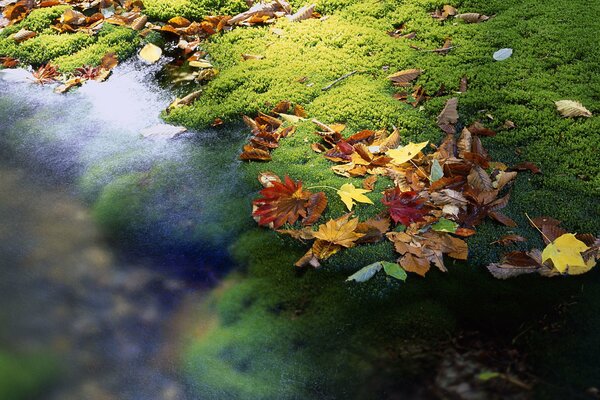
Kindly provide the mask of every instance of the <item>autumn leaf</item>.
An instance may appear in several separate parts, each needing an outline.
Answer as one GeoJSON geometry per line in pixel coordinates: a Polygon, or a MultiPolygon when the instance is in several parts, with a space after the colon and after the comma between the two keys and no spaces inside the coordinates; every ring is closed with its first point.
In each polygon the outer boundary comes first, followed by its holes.
{"type": "Polygon", "coordinates": [[[426,147],[429,142],[416,143],[412,143],[412,142],[407,145],[397,149],[388,150],[386,153],[388,156],[392,158],[391,162],[398,165],[408,162],[414,158],[426,147]]]}
{"type": "Polygon", "coordinates": [[[558,112],[564,117],[591,117],[592,113],[587,109],[579,102],[570,100],[561,100],[555,102],[556,107],[558,112]]]}
{"type": "Polygon", "coordinates": [[[462,20],[467,23],[478,23],[487,21],[491,17],[477,13],[464,13],[462,14],[458,14],[454,16],[454,17],[462,20]]]}
{"type": "MultiPolygon", "coordinates": [[[[303,189],[301,181],[295,181],[286,176],[283,183],[272,181],[272,186],[264,188],[260,193],[263,197],[253,201],[253,204],[255,208],[252,214],[257,220],[260,225],[268,225],[273,224],[273,228],[278,228],[286,223],[293,224],[300,218],[306,218],[309,213],[308,207],[312,204],[310,202],[312,193],[303,189]]],[[[316,207],[312,214],[310,219],[314,218],[320,207],[316,207]]]]}
{"type": "Polygon", "coordinates": [[[435,158],[432,162],[430,175],[429,180],[433,183],[443,178],[444,174],[443,169],[438,160],[435,158]]]}
{"type": "Polygon", "coordinates": [[[139,55],[140,58],[150,64],[156,63],[160,59],[162,55],[162,49],[159,47],[151,43],[148,43],[140,50],[139,55]]]}
{"type": "Polygon", "coordinates": [[[458,120],[458,113],[457,109],[458,103],[458,98],[452,98],[447,101],[445,106],[441,113],[437,116],[437,125],[445,132],[449,134],[454,134],[456,130],[455,125],[458,120]]]}
{"type": "Polygon", "coordinates": [[[421,75],[423,71],[418,69],[408,69],[400,71],[388,76],[388,79],[396,86],[409,86],[411,82],[421,75]]]}
{"type": "Polygon", "coordinates": [[[406,226],[410,225],[411,223],[423,220],[423,216],[429,211],[424,207],[425,199],[419,197],[418,193],[414,191],[403,192],[397,187],[394,188],[386,190],[382,199],[382,203],[388,207],[388,211],[393,221],[397,223],[399,222],[406,226]]]}
{"type": "Polygon", "coordinates": [[[314,232],[314,237],[321,240],[345,247],[354,247],[355,241],[364,236],[355,232],[359,222],[358,218],[350,219],[351,214],[347,214],[335,220],[331,219],[327,223],[320,225],[318,231],[314,232]]]}
{"type": "Polygon", "coordinates": [[[542,262],[551,261],[555,269],[562,273],[566,273],[570,275],[576,275],[586,273],[595,266],[596,260],[589,260],[587,263],[583,258],[581,253],[586,252],[589,248],[585,243],[577,239],[574,234],[566,233],[556,239],[545,247],[542,253],[542,262]]]}
{"type": "Polygon", "coordinates": [[[366,196],[363,194],[371,191],[368,190],[355,188],[353,184],[347,183],[340,187],[337,193],[350,212],[355,204],[355,201],[358,202],[370,204],[374,203],[366,196]]]}

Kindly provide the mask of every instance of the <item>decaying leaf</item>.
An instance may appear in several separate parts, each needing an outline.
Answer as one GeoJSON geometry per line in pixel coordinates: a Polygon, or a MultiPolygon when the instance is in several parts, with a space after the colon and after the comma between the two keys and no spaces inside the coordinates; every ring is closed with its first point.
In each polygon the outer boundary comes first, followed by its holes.
{"type": "Polygon", "coordinates": [[[464,13],[462,14],[458,14],[454,16],[455,18],[460,19],[467,23],[478,23],[487,21],[491,17],[477,13],[464,13]]]}
{"type": "Polygon", "coordinates": [[[404,281],[406,280],[407,276],[406,272],[396,263],[393,263],[385,261],[380,261],[366,266],[347,278],[346,281],[354,281],[360,283],[365,282],[371,279],[375,274],[383,269],[387,275],[399,280],[404,281]]]}
{"type": "Polygon", "coordinates": [[[407,192],[403,192],[397,187],[386,190],[381,201],[388,209],[389,214],[393,221],[397,223],[401,223],[406,226],[410,225],[411,223],[423,220],[423,217],[428,211],[424,204],[425,203],[425,199],[419,197],[417,192],[411,191],[407,192]]]}
{"type": "Polygon", "coordinates": [[[421,75],[423,71],[419,69],[408,69],[400,71],[388,76],[388,79],[396,86],[400,86],[402,87],[409,86],[411,82],[421,75]]]}
{"type": "Polygon", "coordinates": [[[579,102],[571,100],[561,100],[555,102],[556,107],[558,112],[564,117],[570,118],[577,117],[591,117],[592,113],[579,102]]]}
{"type": "Polygon", "coordinates": [[[449,134],[455,134],[456,130],[455,125],[458,120],[458,113],[457,109],[458,103],[458,98],[450,98],[446,103],[444,108],[437,118],[437,123],[440,128],[445,132],[449,134]]]}

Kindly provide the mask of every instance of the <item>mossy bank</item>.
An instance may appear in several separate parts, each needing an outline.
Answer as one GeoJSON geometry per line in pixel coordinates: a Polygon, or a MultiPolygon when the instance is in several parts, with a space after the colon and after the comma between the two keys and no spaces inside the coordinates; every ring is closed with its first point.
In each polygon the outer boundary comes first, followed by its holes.
{"type": "MultiPolygon", "coordinates": [[[[185,357],[191,380],[207,398],[386,398],[395,394],[409,396],[429,379],[438,364],[407,349],[422,345],[433,351],[444,335],[472,329],[506,347],[526,327],[532,327],[517,340],[520,349],[531,356],[531,367],[540,380],[553,382],[557,387],[539,383],[535,392],[540,398],[564,398],[592,386],[600,373],[594,361],[597,341],[593,333],[600,322],[589,314],[598,310],[598,274],[575,278],[546,280],[534,276],[507,282],[494,280],[482,266],[498,258],[505,249],[489,244],[503,234],[515,232],[529,238],[525,248],[542,246],[538,233],[527,225],[525,213],[557,217],[570,231],[598,233],[600,169],[595,161],[600,125],[596,117],[581,120],[561,119],[552,102],[563,98],[581,101],[595,114],[599,112],[598,50],[594,40],[581,40],[600,27],[587,2],[576,2],[558,12],[556,2],[465,1],[454,4],[462,12],[476,12],[494,16],[481,24],[434,20],[428,13],[444,5],[441,1],[359,1],[321,2],[317,8],[330,18],[293,23],[283,20],[271,27],[236,30],[214,38],[205,46],[221,73],[207,85],[199,102],[171,113],[167,120],[202,128],[217,118],[235,122],[242,115],[269,110],[277,101],[288,100],[304,105],[310,118],[347,124],[347,134],[366,128],[399,128],[406,140],[429,140],[437,144],[443,137],[434,120],[448,97],[459,96],[460,125],[479,120],[500,132],[496,137],[483,139],[493,159],[509,164],[531,160],[542,168],[543,175],[520,174],[506,213],[520,224],[513,231],[488,221],[478,228],[478,234],[469,240],[470,264],[452,264],[448,274],[432,272],[424,280],[411,276],[404,286],[381,276],[363,286],[344,283],[345,278],[360,267],[379,260],[396,258],[388,243],[346,250],[326,263],[322,270],[299,273],[291,266],[307,247],[260,229],[246,233],[235,245],[237,260],[248,268],[242,275],[229,278],[206,306],[212,317],[185,357]],[[444,84],[449,95],[429,100],[416,109],[392,99],[394,90],[385,78],[389,73],[409,67],[425,70],[417,82],[433,94],[444,84]],[[537,322],[572,297],[579,303],[568,312],[577,320],[562,325],[560,334],[543,333],[537,322]],[[448,36],[455,47],[446,56],[410,48],[411,44],[425,50],[439,48],[448,36]],[[502,47],[514,48],[513,58],[496,63],[491,55],[502,47]],[[414,40],[392,38],[386,33],[402,25],[405,33],[417,32],[414,40]],[[350,71],[359,72],[325,92],[321,88],[350,71]],[[457,94],[461,76],[468,77],[468,92],[457,94]],[[265,59],[243,61],[240,54],[262,54],[265,59]],[[501,127],[508,119],[518,127],[508,131],[501,127]],[[572,333],[574,339],[568,343],[559,338],[572,333]]],[[[284,139],[269,164],[251,163],[241,169],[250,184],[263,169],[305,181],[305,186],[324,185],[336,187],[350,181],[332,174],[329,162],[311,151],[310,143],[317,141],[311,122],[302,123],[293,137],[284,139]]],[[[359,205],[355,213],[361,220],[382,211],[377,199],[389,182],[380,179],[371,197],[376,206],[359,205]]],[[[325,218],[342,215],[344,205],[331,193],[325,218]]]]}

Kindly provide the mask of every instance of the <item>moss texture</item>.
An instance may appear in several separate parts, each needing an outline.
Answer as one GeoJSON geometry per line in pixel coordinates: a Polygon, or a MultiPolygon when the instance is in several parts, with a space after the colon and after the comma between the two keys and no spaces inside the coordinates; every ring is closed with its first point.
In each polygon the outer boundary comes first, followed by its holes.
{"type": "Polygon", "coordinates": [[[187,18],[199,20],[208,15],[234,15],[247,9],[246,1],[242,0],[143,0],[144,12],[151,18],[161,20],[167,20],[176,16],[183,16],[187,18]]]}
{"type": "MultiPolygon", "coordinates": [[[[298,274],[291,265],[308,247],[264,230],[249,231],[234,247],[237,258],[248,270],[226,281],[203,311],[209,321],[184,357],[191,379],[206,398],[381,398],[395,394],[407,396],[435,366],[435,361],[410,353],[411,345],[434,349],[440,333],[474,330],[506,345],[526,327],[532,327],[520,340],[521,349],[532,356],[530,363],[542,381],[556,382],[560,389],[541,383],[534,391],[539,398],[564,398],[592,387],[598,376],[595,330],[598,323],[598,274],[566,279],[522,278],[507,282],[495,280],[481,267],[507,250],[488,244],[503,234],[516,232],[530,239],[522,248],[542,246],[538,233],[528,227],[524,214],[556,216],[570,231],[598,233],[600,169],[595,159],[600,127],[597,119],[561,119],[552,101],[574,98],[598,114],[598,50],[594,40],[581,40],[600,27],[589,7],[599,12],[600,6],[577,1],[559,12],[555,2],[464,1],[453,4],[463,12],[477,12],[496,16],[484,24],[441,23],[427,14],[446,3],[439,1],[321,1],[318,10],[333,14],[325,21],[309,20],[296,25],[282,20],[275,25],[285,33],[276,36],[270,28],[239,29],[215,38],[206,46],[221,74],[205,88],[204,96],[192,106],[172,113],[168,120],[201,128],[217,117],[234,122],[242,114],[268,110],[281,99],[302,103],[311,117],[327,123],[348,123],[348,134],[364,128],[399,127],[406,140],[439,140],[443,137],[434,122],[446,99],[457,91],[461,76],[468,76],[469,90],[459,96],[460,125],[480,119],[500,132],[496,137],[483,139],[493,159],[510,164],[529,160],[541,166],[544,175],[520,174],[507,213],[520,224],[513,231],[488,221],[478,228],[478,234],[469,240],[470,264],[452,263],[448,275],[432,271],[425,280],[413,276],[403,285],[378,275],[366,285],[343,284],[343,280],[359,267],[383,259],[394,260],[393,248],[386,243],[347,250],[329,260],[322,270],[298,274]],[[450,93],[448,97],[433,98],[417,110],[391,99],[394,90],[384,78],[392,71],[418,67],[426,72],[416,81],[433,94],[443,83],[450,93]],[[545,331],[536,322],[568,299],[578,300],[558,334],[545,331]],[[428,50],[440,47],[448,36],[456,47],[446,56],[410,49],[409,43],[428,50]],[[413,41],[391,38],[385,33],[403,24],[405,31],[418,33],[413,41]],[[514,48],[514,57],[502,62],[493,62],[492,53],[502,47],[514,48]],[[353,69],[359,72],[327,92],[320,88],[353,69]],[[265,55],[263,60],[241,61],[242,53],[265,55]],[[513,120],[518,128],[502,131],[503,121],[513,120]],[[563,333],[572,335],[573,340],[563,341],[563,333]],[[404,355],[389,360],[388,353],[404,355]]],[[[251,183],[259,171],[268,170],[303,180],[306,186],[323,185],[338,187],[351,180],[334,176],[327,160],[314,154],[308,145],[316,140],[314,125],[302,123],[293,137],[284,139],[269,164],[249,163],[242,170],[251,183]]],[[[381,179],[370,196],[377,206],[358,205],[355,214],[364,219],[382,210],[377,201],[389,181],[381,179]]],[[[344,205],[329,192],[330,203],[325,218],[342,214],[344,205]]]]}
{"type": "Polygon", "coordinates": [[[98,34],[93,36],[84,33],[64,34],[59,34],[49,26],[69,7],[63,6],[57,6],[32,11],[25,20],[0,32],[0,56],[9,56],[19,59],[22,63],[37,66],[43,64],[50,63],[57,66],[61,72],[70,72],[79,67],[86,65],[98,65],[105,54],[111,52],[115,52],[120,60],[124,60],[134,52],[140,41],[137,32],[128,28],[105,24],[98,34]],[[37,36],[22,43],[18,44],[8,36],[22,28],[30,29],[39,32],[37,36]]]}

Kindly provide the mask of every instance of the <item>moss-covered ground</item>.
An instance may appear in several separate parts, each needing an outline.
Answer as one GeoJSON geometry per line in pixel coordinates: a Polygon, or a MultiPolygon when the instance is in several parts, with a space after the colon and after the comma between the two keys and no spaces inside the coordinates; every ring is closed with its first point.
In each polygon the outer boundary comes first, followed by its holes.
{"type": "Polygon", "coordinates": [[[87,65],[98,66],[105,54],[112,52],[116,54],[119,60],[124,60],[133,54],[140,42],[137,32],[128,28],[105,24],[97,35],[90,35],[86,33],[60,34],[50,26],[70,7],[61,5],[52,7],[33,10],[22,22],[8,27],[0,32],[0,55],[16,58],[26,65],[31,64],[37,66],[48,63],[57,66],[61,72],[71,72],[77,68],[87,65]],[[23,28],[36,32],[38,36],[21,43],[17,43],[9,36],[23,28]]]}
{"type": "MultiPolygon", "coordinates": [[[[495,16],[484,24],[465,24],[451,20],[441,23],[428,14],[445,3],[440,1],[348,1],[321,1],[318,10],[331,16],[324,21],[311,20],[296,24],[282,20],[273,27],[241,29],[213,38],[206,48],[221,72],[193,106],[174,111],[167,119],[199,128],[218,118],[236,122],[241,114],[265,111],[282,99],[302,104],[310,116],[326,123],[345,122],[350,133],[366,128],[399,128],[407,140],[439,140],[443,137],[434,120],[448,97],[459,96],[460,124],[481,120],[501,133],[483,140],[493,159],[510,164],[528,160],[541,166],[543,175],[520,174],[506,213],[520,224],[513,231],[487,221],[469,241],[470,263],[450,265],[450,274],[432,273],[425,279],[410,277],[404,286],[381,277],[363,286],[344,284],[343,279],[361,266],[383,259],[395,259],[390,245],[386,243],[352,249],[332,258],[321,271],[296,272],[291,265],[307,247],[258,229],[247,233],[234,247],[239,262],[248,267],[244,275],[230,278],[216,294],[212,307],[220,322],[203,331],[186,357],[191,379],[208,398],[385,398],[395,394],[409,396],[413,388],[428,384],[437,361],[417,356],[410,349],[421,345],[434,352],[443,336],[471,329],[508,347],[513,339],[530,360],[532,371],[538,377],[535,395],[544,398],[563,398],[581,394],[600,377],[596,361],[598,344],[596,336],[599,286],[597,274],[579,278],[545,280],[531,276],[509,282],[494,281],[483,269],[484,264],[497,259],[505,249],[489,244],[504,233],[516,232],[528,238],[527,247],[542,246],[538,233],[529,227],[524,215],[550,215],[561,220],[570,231],[598,233],[600,170],[596,161],[600,126],[597,118],[578,120],[560,118],[552,101],[571,98],[580,101],[596,114],[598,110],[600,57],[593,34],[600,26],[594,16],[600,6],[578,1],[561,8],[553,1],[464,1],[453,4],[462,12],[476,12],[495,16]],[[425,71],[418,81],[431,94],[444,84],[449,95],[429,100],[417,110],[391,98],[394,90],[385,78],[390,72],[416,67],[425,71]],[[424,49],[438,49],[449,36],[456,47],[446,56],[410,48],[409,43],[424,49]],[[547,314],[563,323],[557,333],[544,332],[539,320],[547,314]],[[492,53],[502,47],[514,48],[514,56],[504,62],[494,62],[492,53]],[[391,38],[386,32],[401,27],[418,35],[412,40],[391,38]],[[320,89],[346,72],[359,71],[327,92],[320,89]],[[576,303],[565,317],[552,314],[557,307],[573,299],[576,303]],[[462,75],[468,77],[468,92],[456,95],[462,75]],[[241,53],[265,55],[265,59],[242,61],[241,53]],[[518,128],[512,130],[501,129],[505,120],[512,120],[518,128]]],[[[305,122],[293,137],[284,139],[268,164],[252,163],[241,168],[250,183],[262,169],[303,180],[306,186],[323,185],[338,187],[349,180],[332,175],[329,162],[314,154],[308,145],[317,140],[312,123],[305,122]]],[[[341,215],[344,205],[331,193],[327,217],[341,215]]],[[[379,213],[381,207],[358,205],[356,213],[361,219],[379,213]]],[[[389,183],[381,179],[371,196],[374,201],[389,183]]]]}

